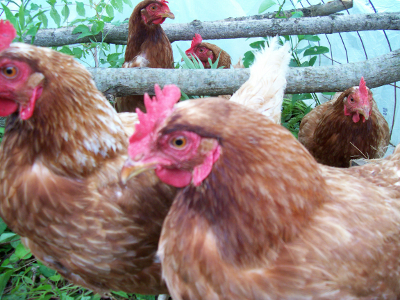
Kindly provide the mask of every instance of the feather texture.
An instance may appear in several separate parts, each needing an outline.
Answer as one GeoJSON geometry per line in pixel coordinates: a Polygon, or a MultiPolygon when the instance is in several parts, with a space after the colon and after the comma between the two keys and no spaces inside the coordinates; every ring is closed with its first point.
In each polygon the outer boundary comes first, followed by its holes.
{"type": "Polygon", "coordinates": [[[56,270],[64,277],[72,282],[102,293],[111,289],[144,294],[168,293],[160,275],[160,265],[155,256],[162,223],[168,211],[175,193],[174,189],[160,182],[152,170],[123,185],[120,181],[121,168],[127,156],[128,136],[134,129],[136,114],[117,114],[102,94],[97,90],[89,72],[71,57],[45,48],[16,43],[0,53],[0,61],[22,62],[44,78],[43,90],[35,105],[32,117],[23,121],[17,112],[9,117],[0,151],[0,215],[9,227],[21,236],[34,255],[46,265],[56,270]]]}

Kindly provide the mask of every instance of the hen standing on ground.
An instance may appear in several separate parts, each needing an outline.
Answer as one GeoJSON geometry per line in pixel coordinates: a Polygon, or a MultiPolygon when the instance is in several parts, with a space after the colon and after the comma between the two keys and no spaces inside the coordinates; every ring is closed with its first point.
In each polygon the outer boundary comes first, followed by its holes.
{"type": "Polygon", "coordinates": [[[210,64],[208,60],[210,58],[211,62],[215,63],[219,56],[218,68],[222,67],[230,69],[231,63],[231,59],[230,55],[219,47],[215,45],[210,43],[202,42],[202,38],[200,34],[195,34],[195,36],[192,40],[191,47],[187,50],[185,52],[188,57],[193,56],[197,56],[203,64],[204,68],[211,68],[210,64]]]}
{"type": "Polygon", "coordinates": [[[365,158],[378,158],[383,156],[390,141],[389,127],[386,121],[378,109],[375,101],[372,96],[372,92],[367,88],[364,79],[361,78],[360,85],[348,89],[342,93],[337,93],[333,99],[316,107],[304,117],[301,122],[298,136],[300,141],[320,163],[332,166],[341,167],[350,167],[350,159],[365,158]]]}
{"type": "MultiPolygon", "coordinates": [[[[130,17],[129,24],[128,40],[125,55],[125,61],[122,67],[125,68],[143,67],[156,68],[173,68],[173,54],[171,44],[160,24],[164,22],[166,18],[174,19],[174,15],[170,10],[165,0],[146,0],[137,4],[130,17]]],[[[144,109],[143,99],[143,95],[133,95],[129,96],[121,97],[116,98],[116,107],[118,112],[134,112],[137,107],[144,109]]]]}
{"type": "Polygon", "coordinates": [[[160,182],[153,172],[148,172],[124,185],[120,183],[119,177],[122,166],[127,156],[128,135],[124,132],[132,131],[136,114],[123,113],[121,118],[97,89],[88,71],[71,57],[52,50],[19,43],[9,44],[15,36],[15,31],[10,23],[0,22],[0,116],[9,116],[0,151],[0,215],[9,227],[21,236],[36,258],[57,271],[64,277],[74,283],[101,293],[113,290],[144,294],[154,294],[167,293],[167,288],[161,278],[160,264],[155,258],[162,223],[176,194],[174,189],[160,182]]]}
{"type": "MultiPolygon", "coordinates": [[[[172,104],[180,98],[179,88],[167,85],[162,92],[156,88],[156,99],[146,101],[148,115],[139,114],[140,123],[130,140],[129,153],[130,159],[125,164],[123,174],[153,168],[162,181],[181,188],[164,223],[158,253],[162,263],[163,275],[174,300],[219,299],[397,299],[400,294],[400,191],[394,187],[381,187],[356,176],[349,175],[348,170],[319,165],[290,132],[259,114],[234,103],[215,98],[184,102],[174,108],[172,104]]],[[[399,154],[390,158],[396,182],[400,180],[399,154]]]]}

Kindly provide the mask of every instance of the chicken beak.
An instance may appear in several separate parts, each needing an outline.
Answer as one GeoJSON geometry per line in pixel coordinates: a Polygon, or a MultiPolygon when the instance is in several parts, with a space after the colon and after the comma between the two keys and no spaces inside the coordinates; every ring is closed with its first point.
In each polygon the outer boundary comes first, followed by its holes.
{"type": "Polygon", "coordinates": [[[135,162],[128,158],[125,162],[122,168],[121,173],[121,183],[126,184],[129,179],[136,176],[145,171],[149,169],[155,169],[157,164],[156,162],[147,163],[135,162]]]}
{"type": "Polygon", "coordinates": [[[359,113],[364,116],[365,120],[369,120],[368,119],[370,115],[370,107],[366,105],[364,106],[363,106],[360,108],[358,110],[359,113]]]}
{"type": "Polygon", "coordinates": [[[159,15],[162,17],[165,18],[175,19],[175,17],[173,13],[169,11],[165,12],[159,15]]]}

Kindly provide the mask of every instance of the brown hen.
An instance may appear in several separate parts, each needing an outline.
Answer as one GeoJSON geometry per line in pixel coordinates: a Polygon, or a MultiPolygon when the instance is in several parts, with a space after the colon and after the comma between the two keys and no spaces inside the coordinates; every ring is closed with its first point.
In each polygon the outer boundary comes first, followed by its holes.
{"type": "Polygon", "coordinates": [[[333,99],[316,107],[302,119],[298,136],[300,141],[320,163],[332,166],[341,167],[350,167],[350,159],[365,158],[378,158],[383,156],[390,141],[390,136],[388,124],[382,115],[379,111],[375,101],[372,96],[372,92],[366,87],[363,77],[360,82],[360,86],[356,86],[348,89],[342,93],[337,93],[333,99]]]}
{"type": "Polygon", "coordinates": [[[146,169],[154,169],[162,181],[181,188],[164,223],[158,251],[163,266],[163,275],[174,300],[209,299],[397,299],[400,294],[400,192],[396,186],[399,182],[400,166],[398,153],[390,158],[394,184],[381,187],[368,180],[349,173],[349,169],[334,168],[318,164],[305,148],[287,130],[261,115],[237,104],[216,98],[184,102],[174,108],[172,104],[180,98],[175,86],[167,86],[156,94],[157,98],[146,103],[148,114],[139,116],[140,124],[131,139],[128,152],[130,157],[123,168],[123,177],[127,178],[133,170],[136,174],[146,169]]]}
{"type": "Polygon", "coordinates": [[[193,56],[197,56],[202,63],[205,68],[211,68],[210,64],[208,60],[209,58],[213,64],[214,64],[219,57],[217,68],[223,67],[229,69],[231,65],[231,59],[230,55],[219,47],[217,45],[205,42],[202,42],[202,38],[200,34],[195,34],[192,40],[191,47],[184,52],[188,57],[193,56]]]}
{"type": "MultiPolygon", "coordinates": [[[[166,18],[174,19],[174,15],[170,10],[165,0],[145,0],[136,5],[129,20],[128,40],[125,55],[125,61],[122,67],[125,68],[144,67],[153,68],[164,68],[166,69],[173,68],[173,54],[171,44],[160,24],[164,22],[166,18]]],[[[144,109],[143,99],[143,95],[130,95],[116,98],[116,109],[120,112],[134,112],[137,107],[144,109]]]]}
{"type": "Polygon", "coordinates": [[[121,118],[97,89],[88,71],[71,57],[48,49],[17,43],[9,45],[15,34],[10,23],[0,23],[0,115],[9,117],[0,150],[0,216],[13,231],[19,234],[35,256],[48,266],[56,270],[64,277],[74,283],[101,293],[113,290],[145,294],[167,293],[167,288],[161,278],[160,264],[155,257],[162,224],[175,194],[175,189],[160,182],[151,170],[124,185],[119,181],[120,172],[127,155],[128,137],[126,132],[132,133],[136,115],[125,113],[121,118]],[[6,46],[4,40],[11,36],[6,46]]]}

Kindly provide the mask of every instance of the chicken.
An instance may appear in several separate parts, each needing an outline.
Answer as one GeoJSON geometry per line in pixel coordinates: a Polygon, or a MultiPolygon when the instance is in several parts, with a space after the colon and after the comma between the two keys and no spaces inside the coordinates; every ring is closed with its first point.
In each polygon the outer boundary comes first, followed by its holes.
{"type": "Polygon", "coordinates": [[[184,53],[189,57],[193,56],[197,56],[202,63],[205,68],[211,68],[210,64],[208,60],[209,58],[213,64],[215,63],[219,56],[219,59],[217,67],[219,68],[221,67],[230,69],[231,63],[231,59],[230,55],[219,47],[215,45],[210,43],[202,42],[202,38],[200,34],[196,34],[192,40],[191,47],[184,53]]]}
{"type": "MultiPolygon", "coordinates": [[[[128,40],[125,55],[125,61],[122,67],[125,68],[144,67],[155,68],[164,68],[166,69],[173,68],[173,54],[171,44],[160,24],[164,22],[166,18],[175,19],[174,15],[170,10],[165,0],[145,0],[137,4],[130,17],[129,24],[128,40]]],[[[120,112],[134,112],[137,107],[144,109],[143,99],[143,95],[132,95],[116,98],[116,109],[120,112]]]]}
{"type": "MultiPolygon", "coordinates": [[[[164,222],[158,252],[162,265],[163,276],[174,300],[214,299],[397,299],[400,295],[400,192],[392,187],[381,187],[362,178],[349,174],[349,170],[320,165],[289,131],[258,113],[239,104],[217,98],[194,100],[173,106],[180,96],[179,89],[174,86],[165,86],[162,92],[157,86],[154,101],[146,97],[147,114],[139,113],[139,123],[128,147],[129,158],[125,163],[121,176],[123,180],[149,169],[154,169],[161,180],[180,189],[164,222]]],[[[399,156],[392,158],[393,179],[398,186],[400,170],[399,156]]]]}
{"type": "Polygon", "coordinates": [[[378,158],[383,156],[390,141],[390,136],[388,124],[378,109],[371,92],[366,86],[364,79],[362,77],[359,85],[348,89],[342,93],[337,93],[332,100],[320,105],[315,108],[304,117],[301,122],[298,136],[300,141],[320,163],[332,166],[341,167],[350,167],[350,159],[364,158],[378,158]]]}
{"type": "Polygon", "coordinates": [[[161,276],[160,264],[155,256],[162,224],[175,195],[175,189],[160,182],[152,170],[123,185],[120,181],[120,171],[127,156],[128,134],[133,133],[136,114],[123,113],[120,117],[101,93],[97,90],[89,72],[70,56],[44,48],[18,43],[10,44],[15,35],[15,31],[10,23],[0,21],[0,116],[9,116],[0,151],[0,216],[12,230],[20,235],[35,257],[70,281],[103,294],[111,289],[143,294],[156,294],[168,292],[161,276]]]}

